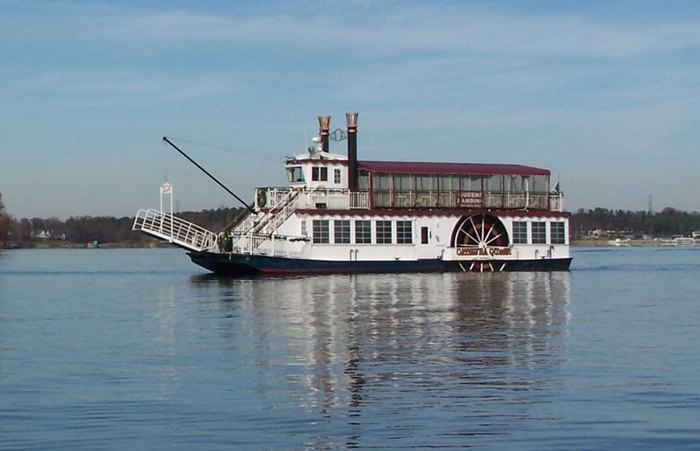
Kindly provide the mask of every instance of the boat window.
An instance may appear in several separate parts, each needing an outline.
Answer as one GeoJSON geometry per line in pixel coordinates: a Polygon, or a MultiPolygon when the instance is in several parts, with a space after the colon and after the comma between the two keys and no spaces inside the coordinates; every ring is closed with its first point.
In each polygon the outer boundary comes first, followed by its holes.
{"type": "Polygon", "coordinates": [[[397,244],[412,244],[412,222],[405,220],[396,221],[396,228],[397,244]]]}
{"type": "Polygon", "coordinates": [[[350,220],[334,220],[334,243],[339,244],[350,244],[350,220]]]}
{"type": "Polygon", "coordinates": [[[313,167],[312,170],[312,181],[328,181],[328,168],[326,167],[313,167]]]}
{"type": "Polygon", "coordinates": [[[421,226],[421,244],[429,244],[429,229],[427,226],[423,226],[422,228],[421,226]]]}
{"type": "Polygon", "coordinates": [[[392,190],[392,178],[391,174],[383,173],[379,173],[374,175],[374,190],[392,190]]]}
{"type": "Polygon", "coordinates": [[[458,190],[459,185],[459,181],[451,176],[440,176],[439,179],[439,187],[440,191],[447,192],[458,190]]]}
{"type": "Polygon", "coordinates": [[[375,222],[376,240],[376,244],[392,244],[392,221],[388,220],[379,220],[375,222]]]}
{"type": "Polygon", "coordinates": [[[565,244],[565,222],[550,222],[550,235],[552,244],[565,244]]]}
{"type": "Polygon", "coordinates": [[[523,180],[522,176],[516,175],[511,175],[509,176],[505,176],[504,181],[504,192],[523,192],[523,180]]]}
{"type": "Polygon", "coordinates": [[[527,222],[521,221],[513,221],[513,234],[512,239],[514,244],[528,244],[527,227],[527,222]]]}
{"type": "Polygon", "coordinates": [[[304,177],[303,173],[302,168],[301,166],[295,166],[293,167],[288,167],[287,170],[288,181],[291,183],[298,182],[304,182],[304,177]]]}
{"type": "Polygon", "coordinates": [[[502,188],[501,185],[502,175],[493,175],[484,179],[484,191],[493,192],[501,192],[502,188]]]}
{"type": "Polygon", "coordinates": [[[336,184],[340,184],[341,182],[341,170],[339,169],[334,169],[334,183],[336,184]]]}
{"type": "Polygon", "coordinates": [[[531,222],[531,228],[532,244],[546,244],[546,222],[531,222]]]}
{"type": "Polygon", "coordinates": [[[355,243],[360,244],[371,244],[371,221],[367,220],[356,220],[355,223],[355,243]]]}
{"type": "Polygon", "coordinates": [[[532,181],[531,190],[535,192],[547,192],[549,188],[549,182],[547,176],[533,176],[532,181]]]}
{"type": "Polygon", "coordinates": [[[413,189],[413,182],[411,174],[396,174],[394,179],[395,185],[395,189],[398,191],[409,191],[413,189]]]}
{"type": "Polygon", "coordinates": [[[437,178],[433,176],[427,175],[417,175],[416,178],[416,191],[432,191],[437,189],[437,178]]]}
{"type": "Polygon", "coordinates": [[[358,189],[363,190],[368,190],[369,188],[369,175],[367,171],[359,171],[358,176],[357,183],[358,181],[358,189]]]}
{"type": "Polygon", "coordinates": [[[461,191],[482,191],[482,182],[483,176],[472,175],[470,176],[461,176],[461,191]]]}
{"type": "Polygon", "coordinates": [[[313,220],[312,225],[313,239],[313,243],[322,244],[329,244],[329,220],[313,220]]]}

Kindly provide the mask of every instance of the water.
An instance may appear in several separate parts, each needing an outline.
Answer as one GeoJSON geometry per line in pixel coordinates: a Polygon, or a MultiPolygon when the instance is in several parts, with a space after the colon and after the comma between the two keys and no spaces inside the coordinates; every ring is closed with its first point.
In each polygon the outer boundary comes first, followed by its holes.
{"type": "Polygon", "coordinates": [[[700,363],[697,284],[700,271],[700,249],[576,249],[571,273],[371,275],[230,280],[210,277],[192,265],[181,250],[29,250],[0,252],[0,449],[317,449],[360,448],[617,449],[700,448],[700,363]]]}

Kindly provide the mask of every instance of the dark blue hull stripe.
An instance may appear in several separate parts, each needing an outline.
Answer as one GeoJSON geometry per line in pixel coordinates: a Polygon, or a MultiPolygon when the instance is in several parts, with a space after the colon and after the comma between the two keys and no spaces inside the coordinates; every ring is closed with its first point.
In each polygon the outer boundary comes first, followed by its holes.
{"type": "Polygon", "coordinates": [[[245,275],[250,274],[288,274],[357,273],[450,272],[471,271],[480,272],[503,271],[568,271],[572,258],[520,260],[460,261],[446,261],[438,259],[429,259],[410,261],[393,260],[389,261],[336,261],[299,259],[241,254],[229,254],[202,252],[188,252],[193,262],[217,274],[245,275]]]}

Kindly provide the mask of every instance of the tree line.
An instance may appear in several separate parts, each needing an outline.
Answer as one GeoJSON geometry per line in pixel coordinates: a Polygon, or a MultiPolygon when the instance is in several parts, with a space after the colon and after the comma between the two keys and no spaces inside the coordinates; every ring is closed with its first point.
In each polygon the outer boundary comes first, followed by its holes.
{"type": "Polygon", "coordinates": [[[668,207],[659,212],[618,210],[599,208],[585,210],[580,209],[572,214],[570,222],[570,231],[572,238],[584,238],[590,235],[590,231],[602,231],[604,236],[634,236],[640,238],[644,236],[655,237],[668,237],[680,235],[687,236],[693,232],[700,230],[700,213],[696,212],[691,213],[668,207]]]}
{"type": "MultiPolygon", "coordinates": [[[[45,218],[15,218],[6,212],[0,192],[0,247],[34,247],[41,243],[45,243],[49,245],[84,245],[90,242],[108,243],[128,247],[139,247],[151,244],[156,240],[142,233],[132,231],[134,217],[122,217],[118,218],[105,216],[95,217],[89,216],[71,217],[65,220],[61,220],[55,217],[45,218]]],[[[223,230],[243,210],[240,208],[223,208],[204,210],[196,212],[177,212],[178,216],[213,231],[223,230]]]]}
{"type": "MultiPolygon", "coordinates": [[[[6,213],[0,192],[0,247],[31,247],[43,242],[54,244],[66,243],[83,244],[90,242],[111,243],[127,247],[138,247],[148,245],[156,240],[144,234],[132,231],[133,217],[93,217],[89,216],[73,217],[63,220],[54,217],[46,218],[25,218],[17,219],[6,213]]],[[[593,209],[580,209],[572,214],[570,222],[571,239],[591,237],[591,231],[602,231],[604,236],[633,236],[668,237],[676,235],[689,235],[692,231],[700,230],[700,213],[694,212],[690,213],[672,208],[666,208],[659,212],[636,211],[597,208],[593,209]]],[[[242,213],[242,208],[222,208],[197,211],[177,212],[178,216],[213,231],[218,231],[223,229],[242,213]]]]}

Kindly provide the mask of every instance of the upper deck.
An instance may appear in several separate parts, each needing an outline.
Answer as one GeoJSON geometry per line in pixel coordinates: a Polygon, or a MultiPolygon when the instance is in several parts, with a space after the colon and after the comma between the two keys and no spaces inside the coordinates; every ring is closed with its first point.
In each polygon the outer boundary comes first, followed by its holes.
{"type": "MultiPolygon", "coordinates": [[[[332,203],[336,208],[391,209],[453,209],[457,208],[522,209],[553,211],[563,211],[563,194],[550,188],[550,170],[514,164],[378,161],[359,161],[356,157],[356,134],[357,114],[349,113],[348,118],[348,156],[328,152],[328,126],[331,118],[325,116],[319,119],[321,126],[320,136],[315,141],[317,145],[308,149],[307,153],[286,159],[286,167],[290,189],[313,193],[310,197],[324,196],[328,202],[313,201],[305,208],[329,208],[332,203]],[[339,199],[344,197],[348,198],[346,202],[339,199]],[[354,114],[351,122],[350,114],[354,114]]],[[[259,208],[273,208],[272,204],[257,202],[259,208]]]]}

